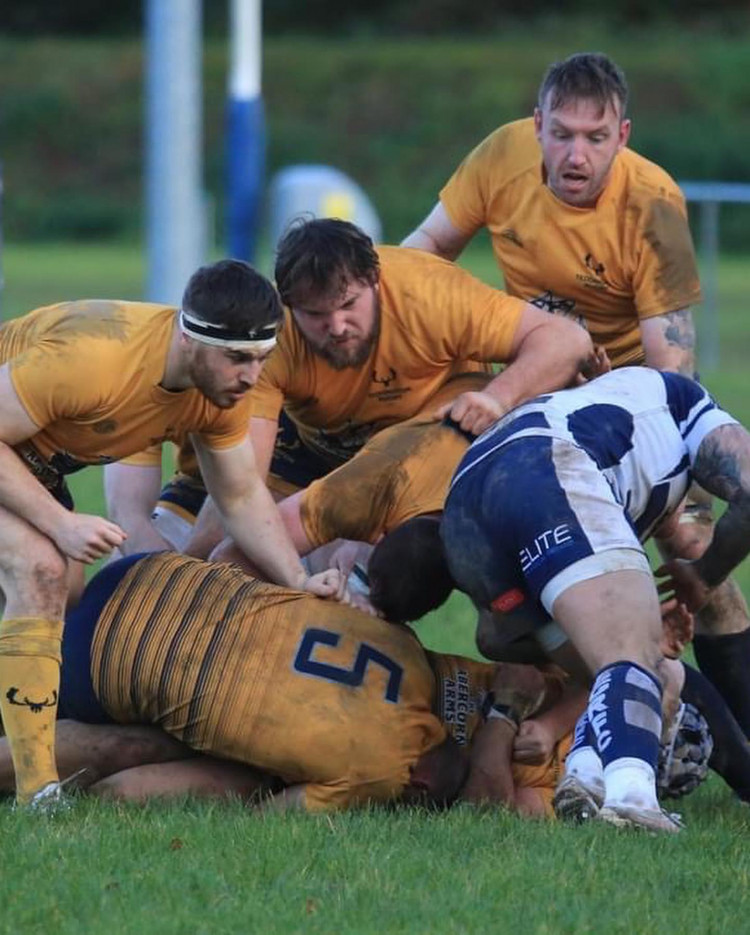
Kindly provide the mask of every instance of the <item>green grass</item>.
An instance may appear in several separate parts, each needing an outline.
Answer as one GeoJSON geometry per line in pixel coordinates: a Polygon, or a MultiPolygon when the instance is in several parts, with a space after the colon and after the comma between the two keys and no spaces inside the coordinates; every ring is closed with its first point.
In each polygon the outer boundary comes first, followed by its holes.
{"type": "MultiPolygon", "coordinates": [[[[680,805],[689,828],[681,837],[665,839],[615,831],[608,827],[567,828],[541,822],[525,822],[500,811],[474,811],[465,807],[438,816],[411,810],[317,817],[296,815],[259,817],[234,804],[220,806],[191,802],[138,808],[81,800],[72,813],[52,821],[33,819],[0,804],[0,933],[186,933],[447,933],[522,932],[526,935],[570,935],[750,932],[750,815],[715,777],[680,805]]],[[[144,264],[137,246],[5,246],[3,317],[62,299],[88,296],[141,298],[144,264]]],[[[724,258],[720,269],[722,369],[702,375],[709,388],[746,424],[750,424],[745,368],[750,342],[744,298],[744,260],[724,258]]],[[[418,627],[427,643],[448,651],[473,652],[473,613],[458,595],[418,627]]],[[[71,478],[77,502],[84,510],[102,510],[100,475],[93,468],[71,478]]],[[[468,254],[465,264],[491,281],[499,281],[490,255],[480,247],[468,254]]],[[[746,594],[750,594],[750,574],[744,566],[738,575],[746,594]]]]}
{"type": "Polygon", "coordinates": [[[600,827],[571,828],[516,819],[500,811],[475,811],[465,806],[443,815],[405,809],[319,817],[298,815],[256,816],[236,805],[215,806],[191,802],[140,809],[82,801],[71,814],[47,823],[1,809],[4,861],[0,876],[1,932],[78,934],[83,933],[277,933],[476,933],[521,931],[533,935],[699,932],[703,935],[748,932],[750,853],[746,846],[750,815],[733,805],[722,791],[707,790],[685,803],[691,831],[682,838],[657,838],[600,827]]]}

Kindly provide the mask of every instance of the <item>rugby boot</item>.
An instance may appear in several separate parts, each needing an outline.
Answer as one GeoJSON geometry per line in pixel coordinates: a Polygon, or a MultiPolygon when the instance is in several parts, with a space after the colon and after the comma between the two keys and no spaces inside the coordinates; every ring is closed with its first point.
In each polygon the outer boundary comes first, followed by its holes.
{"type": "Polygon", "coordinates": [[[561,780],[556,789],[552,802],[554,811],[558,819],[580,823],[596,817],[601,809],[604,799],[605,790],[603,781],[594,778],[588,783],[584,783],[576,774],[568,774],[561,780]]]}
{"type": "Polygon", "coordinates": [[[599,820],[604,821],[620,828],[638,828],[653,832],[677,833],[682,830],[684,826],[678,813],[670,813],[661,808],[648,808],[622,803],[616,803],[602,806],[597,816],[599,820]]]}

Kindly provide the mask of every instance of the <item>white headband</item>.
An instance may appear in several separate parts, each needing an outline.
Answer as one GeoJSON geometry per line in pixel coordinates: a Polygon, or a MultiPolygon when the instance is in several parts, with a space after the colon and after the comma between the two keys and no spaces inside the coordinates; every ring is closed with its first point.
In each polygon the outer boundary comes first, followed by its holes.
{"type": "Polygon", "coordinates": [[[179,315],[179,320],[181,331],[188,336],[203,343],[243,351],[249,351],[262,354],[273,348],[277,342],[278,324],[274,323],[243,331],[230,329],[226,326],[207,323],[181,309],[179,315]]]}

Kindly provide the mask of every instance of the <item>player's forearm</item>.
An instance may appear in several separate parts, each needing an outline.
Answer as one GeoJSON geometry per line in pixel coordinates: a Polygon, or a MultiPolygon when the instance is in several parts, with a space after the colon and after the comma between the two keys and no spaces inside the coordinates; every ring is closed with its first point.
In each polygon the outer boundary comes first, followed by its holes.
{"type": "Polygon", "coordinates": [[[546,711],[534,718],[547,729],[557,742],[574,729],[576,723],[586,706],[588,699],[588,690],[577,685],[567,685],[564,690],[562,697],[546,711]]]}
{"type": "Polygon", "coordinates": [[[646,365],[657,369],[677,372],[692,378],[695,374],[695,330],[691,312],[688,307],[641,321],[641,333],[646,365]]]}
{"type": "Polygon", "coordinates": [[[744,499],[739,502],[730,504],[717,523],[711,543],[701,557],[695,561],[696,570],[705,584],[711,588],[720,585],[750,552],[750,500],[744,499]]]}
{"type": "Polygon", "coordinates": [[[710,545],[694,565],[706,585],[713,587],[722,582],[750,551],[750,434],[741,425],[725,425],[715,429],[706,436],[699,447],[692,469],[695,480],[709,492],[726,501],[729,505],[716,525],[710,545]]]}
{"type": "Polygon", "coordinates": [[[512,774],[511,763],[516,728],[506,720],[492,718],[479,728],[472,743],[469,775],[460,796],[464,800],[475,804],[490,803],[498,803],[513,806],[515,802],[515,786],[512,774]]]}
{"type": "Polygon", "coordinates": [[[272,582],[294,588],[302,589],[307,576],[270,493],[263,482],[256,478],[249,484],[249,488],[241,499],[216,501],[227,530],[238,546],[247,556],[272,582]]]}
{"type": "Polygon", "coordinates": [[[595,352],[589,335],[582,328],[567,320],[550,316],[549,322],[536,328],[527,334],[519,347],[513,360],[487,386],[485,391],[498,400],[506,411],[541,393],[554,391],[569,386],[595,352]]]}
{"type": "Polygon", "coordinates": [[[115,463],[107,466],[104,471],[104,486],[108,517],[125,531],[128,537],[119,550],[123,555],[173,549],[172,545],[163,538],[153,524],[151,516],[161,490],[161,466],[139,466],[115,463]]]}
{"type": "Polygon", "coordinates": [[[60,529],[67,521],[70,514],[30,472],[13,449],[5,443],[0,442],[0,503],[14,514],[21,517],[47,536],[55,541],[60,529]]]}

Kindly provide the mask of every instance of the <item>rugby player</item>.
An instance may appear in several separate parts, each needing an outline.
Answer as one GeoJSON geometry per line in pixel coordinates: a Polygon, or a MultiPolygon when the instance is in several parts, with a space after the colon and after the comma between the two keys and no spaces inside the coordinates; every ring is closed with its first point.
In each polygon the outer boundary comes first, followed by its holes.
{"type": "MultiPolygon", "coordinates": [[[[451,417],[466,431],[478,432],[518,402],[537,393],[567,385],[592,356],[592,344],[586,332],[568,320],[554,318],[526,303],[483,284],[459,267],[430,255],[397,247],[377,247],[358,227],[338,219],[323,219],[296,223],[279,242],[274,277],[288,310],[276,350],[253,391],[252,438],[261,475],[272,469],[270,483],[284,494],[302,487],[346,461],[377,431],[422,412],[450,376],[468,369],[483,369],[486,362],[507,362],[507,366],[482,390],[463,393],[449,405],[451,417]],[[279,435],[279,415],[286,413],[279,435]]],[[[125,478],[113,493],[113,503],[134,495],[125,478]]],[[[189,550],[195,554],[209,554],[193,544],[189,550]]]]}
{"type": "MultiPolygon", "coordinates": [[[[175,762],[196,751],[251,767],[280,780],[284,787],[274,804],[317,810],[344,808],[425,794],[430,801],[450,802],[470,773],[466,796],[475,801],[502,801],[527,813],[550,814],[552,796],[577,711],[554,712],[564,679],[529,667],[496,665],[426,651],[408,628],[391,625],[349,607],[251,579],[234,566],[207,563],[175,553],[163,552],[125,558],[106,567],[90,582],[79,605],[68,615],[64,638],[60,715],[99,727],[87,736],[79,726],[61,755],[68,770],[88,765],[93,777],[149,763],[148,771],[115,777],[98,789],[143,794],[160,775],[154,765],[166,760],[171,791],[205,791],[207,774],[214,785],[223,776],[230,791],[252,790],[259,780],[257,771],[248,775],[213,760],[202,766],[191,761],[184,776],[175,762]],[[510,765],[510,752],[517,727],[532,712],[545,719],[556,740],[545,756],[510,765]],[[486,721],[495,737],[505,741],[504,756],[498,743],[471,748],[471,740],[486,721]],[[135,725],[156,725],[168,736],[164,745],[135,725]]],[[[7,761],[2,761],[0,786],[7,780],[7,761]]]]}
{"type": "Polygon", "coordinates": [[[0,585],[6,601],[0,629],[0,709],[16,767],[18,802],[24,805],[60,797],[53,746],[59,677],[60,646],[69,562],[92,562],[125,542],[126,532],[111,520],[74,512],[64,475],[90,464],[100,464],[130,455],[155,442],[193,438],[206,484],[215,493],[217,507],[238,544],[272,580],[330,596],[341,592],[338,573],[310,579],[303,568],[258,471],[247,433],[249,410],[247,395],[275,341],[283,310],[272,284],[246,264],[231,259],[198,269],[187,285],[181,310],[153,304],[87,300],[41,308],[0,328],[0,585]]]}
{"type": "Polygon", "coordinates": [[[471,446],[456,472],[442,517],[442,537],[452,578],[478,605],[541,625],[554,618],[595,676],[587,713],[580,723],[569,764],[580,751],[581,773],[604,783],[605,795],[599,817],[616,824],[634,824],[664,831],[678,830],[670,818],[659,809],[653,781],[661,728],[661,703],[664,660],[660,650],[661,626],[659,596],[641,544],[664,517],[679,507],[692,478],[728,504],[707,550],[697,560],[669,560],[658,573],[666,577],[658,591],[694,612],[703,607],[713,591],[750,550],[750,435],[728,414],[719,408],[699,384],[681,375],[638,368],[622,368],[580,387],[539,397],[503,418],[471,446]]]}
{"type": "MultiPolygon", "coordinates": [[[[469,153],[442,189],[436,206],[403,243],[454,260],[481,228],[487,228],[507,292],[547,311],[569,316],[588,328],[595,343],[605,348],[614,367],[638,364],[695,375],[694,330],[690,308],[700,300],[699,283],[684,197],[675,182],[664,170],[627,147],[632,122],[627,115],[628,91],[625,75],[606,55],[580,52],[550,66],[541,84],[534,116],[499,127],[469,153]]],[[[695,654],[701,668],[719,688],[746,733],[750,737],[750,695],[746,673],[750,668],[750,617],[739,587],[728,578],[696,616],[695,654]]],[[[671,537],[658,542],[662,555],[696,558],[712,539],[711,499],[695,488],[671,537]]]]}

